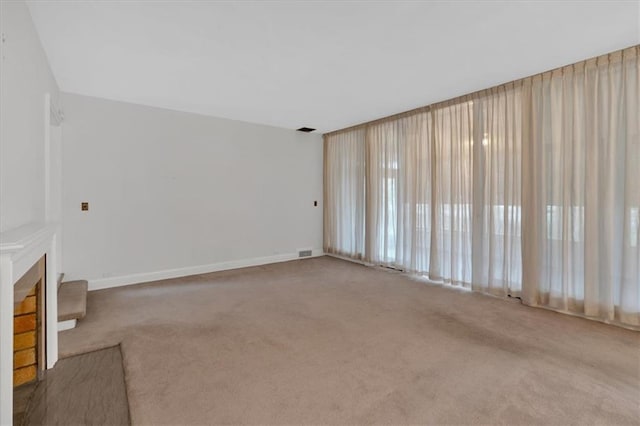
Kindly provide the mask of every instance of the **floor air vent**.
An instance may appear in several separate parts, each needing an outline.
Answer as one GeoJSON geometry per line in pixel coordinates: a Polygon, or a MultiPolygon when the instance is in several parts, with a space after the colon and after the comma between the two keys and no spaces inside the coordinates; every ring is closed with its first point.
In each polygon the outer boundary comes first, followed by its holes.
{"type": "Polygon", "coordinates": [[[312,256],[312,250],[300,250],[299,253],[299,257],[308,257],[312,256]]]}

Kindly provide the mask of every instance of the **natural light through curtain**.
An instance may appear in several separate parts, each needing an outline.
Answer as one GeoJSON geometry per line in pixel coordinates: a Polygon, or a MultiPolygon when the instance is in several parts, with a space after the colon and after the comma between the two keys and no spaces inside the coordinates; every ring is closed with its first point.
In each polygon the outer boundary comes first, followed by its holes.
{"type": "Polygon", "coordinates": [[[639,45],[621,51],[452,100],[338,132],[325,135],[325,250],[499,296],[520,296],[525,303],[633,326],[640,326],[640,82],[639,45]]]}
{"type": "Polygon", "coordinates": [[[424,255],[430,251],[431,207],[431,146],[430,142],[431,128],[430,114],[418,113],[391,122],[375,124],[367,128],[366,138],[367,162],[367,260],[380,264],[420,274],[427,273],[429,268],[429,256],[424,255]]]}
{"type": "Polygon", "coordinates": [[[361,259],[364,255],[365,173],[365,150],[364,129],[357,129],[353,131],[341,133],[324,142],[324,244],[325,252],[361,259]]]}
{"type": "Polygon", "coordinates": [[[520,90],[513,87],[504,87],[456,102],[350,131],[327,136],[325,164],[328,196],[325,230],[325,237],[337,242],[325,245],[327,251],[427,276],[432,279],[499,295],[519,295],[521,284],[520,141],[520,90]],[[349,251],[347,246],[360,238],[360,233],[348,232],[352,223],[365,224],[364,250],[349,251]],[[352,189],[353,181],[366,181],[364,209],[356,208],[362,204],[363,194],[352,189]],[[346,169],[353,158],[359,161],[350,174],[346,169]],[[356,203],[349,205],[349,193],[357,193],[356,203]],[[359,150],[352,149],[355,140],[359,150]],[[362,157],[367,166],[361,167],[362,157]]]}
{"type": "Polygon", "coordinates": [[[526,214],[524,218],[524,301],[532,305],[541,305],[632,325],[640,325],[640,253],[638,248],[640,189],[640,109],[638,47],[607,55],[524,80],[524,89],[528,99],[524,102],[525,142],[523,187],[525,191],[523,207],[526,214]]]}
{"type": "Polygon", "coordinates": [[[473,168],[473,101],[469,100],[436,108],[431,111],[433,125],[432,138],[432,146],[434,158],[432,177],[433,199],[432,213],[433,217],[432,242],[430,253],[430,261],[429,278],[470,287],[472,275],[472,236],[473,190],[472,186],[473,168]]]}
{"type": "Polygon", "coordinates": [[[522,91],[518,84],[509,84],[488,91],[474,100],[475,125],[474,142],[474,208],[477,213],[474,219],[473,230],[473,289],[501,296],[507,295],[520,296],[522,280],[521,193],[522,124],[521,115],[522,91]]]}

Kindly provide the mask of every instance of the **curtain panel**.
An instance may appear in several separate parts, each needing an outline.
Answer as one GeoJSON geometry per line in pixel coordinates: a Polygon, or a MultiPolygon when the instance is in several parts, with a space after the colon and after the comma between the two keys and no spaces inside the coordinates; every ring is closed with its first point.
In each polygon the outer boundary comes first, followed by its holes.
{"type": "Polygon", "coordinates": [[[524,217],[524,302],[531,305],[540,305],[631,325],[640,325],[640,256],[638,246],[640,191],[640,110],[638,47],[606,55],[524,80],[526,100],[523,104],[526,127],[523,132],[525,173],[523,177],[525,196],[523,200],[524,217]]]}
{"type": "Polygon", "coordinates": [[[365,148],[364,129],[357,129],[353,131],[341,133],[324,141],[324,224],[323,243],[325,252],[350,257],[356,259],[363,259],[364,255],[365,207],[365,148]]]}
{"type": "MultiPolygon", "coordinates": [[[[511,86],[421,112],[325,137],[325,178],[326,182],[325,251],[407,271],[452,284],[500,295],[519,295],[521,286],[520,156],[521,144],[520,89],[511,86]],[[349,251],[342,242],[331,243],[355,222],[359,227],[364,224],[364,250],[349,251]],[[351,158],[357,158],[352,171],[365,190],[352,199],[344,196],[354,177],[344,177],[351,158]],[[356,152],[349,149],[355,137],[361,150],[356,152]]],[[[348,241],[362,241],[360,232],[349,234],[348,241]]]]}
{"type": "Polygon", "coordinates": [[[522,153],[522,115],[521,111],[522,97],[521,85],[515,84],[497,88],[475,98],[475,121],[476,131],[474,137],[480,143],[474,144],[475,173],[473,179],[475,217],[473,225],[474,253],[473,262],[473,289],[500,296],[509,295],[516,297],[521,296],[522,280],[522,197],[521,193],[522,171],[521,165],[522,153]]]}
{"type": "Polygon", "coordinates": [[[521,297],[524,303],[632,326],[640,326],[640,80],[639,45],[614,53],[417,110],[325,135],[325,184],[324,251],[398,269],[494,295],[521,297]]]}

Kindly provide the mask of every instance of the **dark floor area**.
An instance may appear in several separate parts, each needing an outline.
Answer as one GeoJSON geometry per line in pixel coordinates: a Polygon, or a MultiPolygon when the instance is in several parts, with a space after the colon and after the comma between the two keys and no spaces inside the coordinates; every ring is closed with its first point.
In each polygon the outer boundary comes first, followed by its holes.
{"type": "Polygon", "coordinates": [[[122,365],[122,357],[119,345],[109,348],[59,360],[54,368],[47,371],[43,380],[38,382],[32,395],[29,399],[24,415],[14,417],[14,425],[130,425],[129,409],[122,365]]]}
{"type": "Polygon", "coordinates": [[[36,381],[30,383],[24,384],[15,388],[13,396],[13,426],[21,426],[23,422],[28,405],[34,392],[37,385],[36,381]]]}

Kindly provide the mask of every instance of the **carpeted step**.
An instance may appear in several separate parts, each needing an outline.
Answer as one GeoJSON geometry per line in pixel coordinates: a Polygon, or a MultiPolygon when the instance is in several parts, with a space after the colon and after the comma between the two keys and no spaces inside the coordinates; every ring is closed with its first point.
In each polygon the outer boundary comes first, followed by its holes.
{"type": "Polygon", "coordinates": [[[61,283],[58,293],[58,322],[82,319],[86,314],[86,300],[88,288],[88,282],[85,280],[79,280],[61,283]]]}

